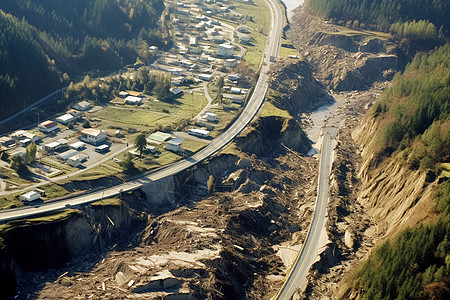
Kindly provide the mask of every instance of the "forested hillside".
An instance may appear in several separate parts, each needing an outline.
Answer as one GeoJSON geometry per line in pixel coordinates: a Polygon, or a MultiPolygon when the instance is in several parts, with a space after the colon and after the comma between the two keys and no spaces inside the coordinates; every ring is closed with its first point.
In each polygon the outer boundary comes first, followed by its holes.
{"type": "Polygon", "coordinates": [[[379,101],[373,108],[373,116],[383,129],[378,132],[379,150],[379,161],[388,156],[397,159],[399,164],[405,164],[414,169],[421,169],[433,178],[437,175],[442,176],[433,197],[435,204],[435,212],[439,214],[439,219],[433,223],[425,225],[421,224],[400,233],[397,237],[386,242],[370,257],[352,281],[353,285],[351,294],[360,294],[363,299],[447,299],[450,295],[450,183],[448,171],[444,170],[450,161],[450,44],[446,44],[430,55],[418,54],[406,68],[403,74],[397,74],[391,87],[382,94],[379,101]]]}
{"type": "Polygon", "coordinates": [[[7,116],[56,88],[67,84],[77,75],[89,70],[114,70],[126,64],[135,62],[137,56],[147,56],[144,50],[150,43],[161,47],[165,43],[157,24],[164,6],[162,0],[39,0],[1,0],[0,8],[0,118],[7,116]]]}
{"type": "Polygon", "coordinates": [[[374,116],[381,119],[385,129],[379,137],[381,148],[388,152],[401,151],[403,159],[410,164],[411,168],[433,169],[440,163],[450,161],[450,44],[446,44],[430,55],[417,54],[410,64],[408,64],[403,74],[397,74],[394,78],[392,87],[383,93],[374,108],[374,116]]]}
{"type": "Polygon", "coordinates": [[[435,39],[448,36],[450,28],[450,2],[446,0],[374,0],[370,1],[366,0],[308,0],[306,5],[314,11],[337,23],[341,23],[350,27],[357,27],[370,28],[388,32],[389,31],[401,37],[415,37],[421,39],[435,39]]]}

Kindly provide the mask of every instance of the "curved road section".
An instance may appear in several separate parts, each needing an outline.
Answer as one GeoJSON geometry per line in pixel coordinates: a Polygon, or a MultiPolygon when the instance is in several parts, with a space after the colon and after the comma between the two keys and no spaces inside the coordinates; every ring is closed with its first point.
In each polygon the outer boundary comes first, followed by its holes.
{"type": "Polygon", "coordinates": [[[295,292],[298,288],[304,288],[306,284],[306,275],[314,262],[318,251],[320,238],[324,228],[326,219],[328,198],[329,182],[333,150],[331,135],[329,129],[324,128],[322,147],[320,157],[318,184],[318,189],[313,219],[310,225],[308,235],[298,256],[284,284],[275,299],[280,300],[290,300],[295,292]]]}
{"type": "Polygon", "coordinates": [[[37,215],[56,211],[70,207],[89,203],[103,199],[116,196],[122,192],[131,191],[137,189],[146,184],[168,176],[176,174],[193,166],[209,157],[217,152],[229,143],[242,131],[258,112],[264,100],[269,84],[269,77],[267,73],[269,70],[270,64],[269,60],[270,56],[277,56],[279,51],[283,20],[283,14],[276,0],[265,0],[271,12],[271,28],[269,33],[258,80],[253,93],[246,106],[243,110],[238,119],[230,126],[228,130],[218,137],[210,144],[205,148],[189,158],[182,160],[160,169],[138,179],[134,180],[112,187],[80,196],[76,196],[57,201],[47,203],[40,206],[29,207],[0,211],[0,223],[15,219],[28,218],[37,215]]]}

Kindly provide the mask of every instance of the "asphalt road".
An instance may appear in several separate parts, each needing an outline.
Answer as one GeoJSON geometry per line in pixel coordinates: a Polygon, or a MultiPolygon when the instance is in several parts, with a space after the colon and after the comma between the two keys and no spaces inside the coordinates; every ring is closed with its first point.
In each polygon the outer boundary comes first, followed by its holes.
{"type": "Polygon", "coordinates": [[[314,214],[312,222],[309,229],[308,235],[301,251],[300,251],[296,261],[293,266],[289,275],[275,299],[280,300],[290,300],[297,288],[302,287],[306,284],[306,275],[314,262],[318,251],[319,243],[325,224],[325,218],[327,214],[328,193],[329,187],[329,180],[331,169],[332,156],[333,152],[332,141],[330,133],[324,128],[323,142],[320,157],[318,184],[318,189],[314,214]]]}
{"type": "Polygon", "coordinates": [[[279,5],[273,0],[265,0],[271,11],[271,28],[269,33],[259,77],[253,93],[246,106],[243,110],[238,119],[230,126],[228,130],[216,138],[207,147],[188,158],[174,163],[153,172],[141,178],[124,183],[119,185],[80,196],[75,196],[57,201],[53,201],[37,206],[30,206],[7,210],[0,211],[0,222],[30,217],[92,202],[107,198],[116,196],[121,192],[131,191],[139,188],[147,183],[158,180],[162,178],[176,174],[191,167],[216,153],[225,146],[248,125],[258,112],[265,98],[269,83],[269,77],[268,75],[270,64],[269,60],[270,56],[277,56],[279,50],[284,16],[279,5]]]}

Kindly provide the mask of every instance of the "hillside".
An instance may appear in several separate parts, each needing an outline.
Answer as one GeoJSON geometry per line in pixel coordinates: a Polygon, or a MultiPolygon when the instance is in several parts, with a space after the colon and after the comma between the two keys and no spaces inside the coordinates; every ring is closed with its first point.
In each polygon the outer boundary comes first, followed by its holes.
{"type": "Polygon", "coordinates": [[[146,58],[146,52],[139,51],[149,44],[164,45],[157,23],[164,6],[161,0],[144,1],[134,0],[69,0],[65,1],[49,0],[18,0],[5,0],[0,3],[0,26],[1,30],[0,45],[0,92],[2,96],[0,100],[0,118],[7,116],[60,86],[66,85],[84,72],[95,70],[115,70],[125,64],[134,63],[139,55],[146,58]]]}
{"type": "Polygon", "coordinates": [[[450,182],[447,175],[442,171],[443,163],[448,163],[450,159],[449,95],[450,75],[449,63],[450,45],[447,44],[430,55],[418,54],[405,70],[403,74],[397,74],[393,81],[392,87],[386,90],[362,124],[355,132],[355,138],[364,148],[362,155],[365,162],[360,170],[364,181],[359,200],[364,203],[380,231],[390,238],[379,246],[352,279],[352,287],[343,298],[394,299],[442,299],[449,295],[450,283],[450,268],[448,263],[450,258],[449,233],[450,182]]]}
{"type": "Polygon", "coordinates": [[[450,11],[448,1],[442,0],[435,0],[431,1],[425,0],[376,0],[372,1],[350,0],[315,0],[313,1],[307,1],[307,6],[316,12],[328,18],[332,18],[336,22],[351,22],[351,25],[356,27],[361,26],[363,27],[368,26],[378,30],[387,31],[390,29],[392,24],[409,22],[422,20],[427,21],[427,25],[441,31],[442,35],[450,30],[450,11]]]}

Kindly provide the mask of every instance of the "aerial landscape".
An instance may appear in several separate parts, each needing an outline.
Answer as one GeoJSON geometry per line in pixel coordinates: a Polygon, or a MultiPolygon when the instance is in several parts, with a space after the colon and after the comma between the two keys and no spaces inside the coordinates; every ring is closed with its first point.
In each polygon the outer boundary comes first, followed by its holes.
{"type": "Polygon", "coordinates": [[[450,299],[450,2],[445,0],[1,0],[0,13],[0,299],[274,299],[450,299]]]}

